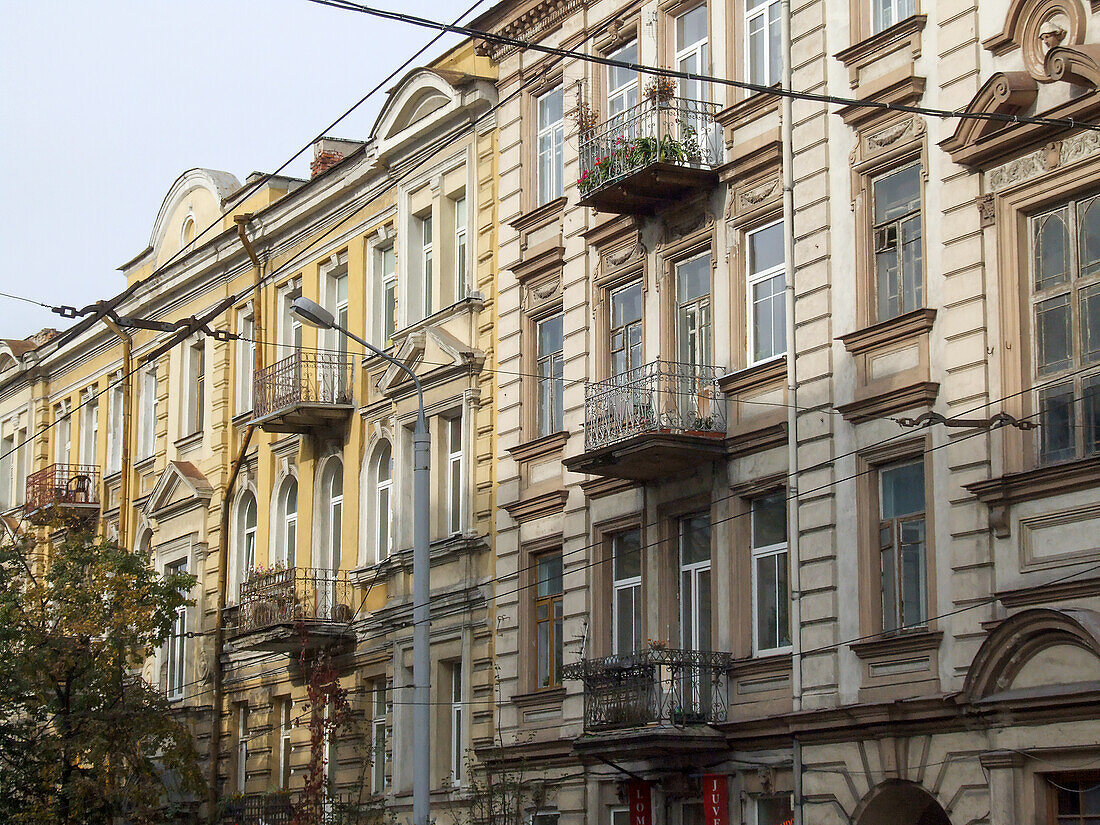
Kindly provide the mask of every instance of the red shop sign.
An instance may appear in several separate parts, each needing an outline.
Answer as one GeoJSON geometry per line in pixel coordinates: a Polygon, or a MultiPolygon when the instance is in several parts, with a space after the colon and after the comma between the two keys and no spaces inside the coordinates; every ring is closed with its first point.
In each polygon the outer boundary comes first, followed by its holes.
{"type": "Polygon", "coordinates": [[[630,825],[653,825],[651,795],[651,783],[641,780],[632,780],[627,783],[629,804],[630,825]]]}
{"type": "Polygon", "coordinates": [[[728,825],[729,821],[728,806],[728,788],[726,775],[706,774],[703,778],[703,802],[705,818],[705,825],[728,825]]]}

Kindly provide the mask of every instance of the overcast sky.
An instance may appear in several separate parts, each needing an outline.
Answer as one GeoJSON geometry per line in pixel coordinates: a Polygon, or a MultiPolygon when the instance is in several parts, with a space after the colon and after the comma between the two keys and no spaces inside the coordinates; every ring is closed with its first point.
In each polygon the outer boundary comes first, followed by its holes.
{"type": "MultiPolygon", "coordinates": [[[[242,182],[252,170],[272,171],[433,36],[433,32],[297,0],[0,0],[0,290],[51,303],[80,306],[117,293],[125,286],[117,267],[146,248],[157,211],[174,180],[186,169],[204,167],[231,172],[242,182]]],[[[45,326],[63,328],[72,322],[30,305],[0,297],[0,338],[22,338],[45,326]]],[[[474,0],[377,0],[380,6],[450,21],[474,0]]],[[[380,92],[332,131],[338,137],[365,138],[384,97],[380,92]]],[[[307,177],[311,149],[294,162],[286,173],[307,177]]],[[[422,64],[458,40],[448,36],[417,62],[422,64]]]]}

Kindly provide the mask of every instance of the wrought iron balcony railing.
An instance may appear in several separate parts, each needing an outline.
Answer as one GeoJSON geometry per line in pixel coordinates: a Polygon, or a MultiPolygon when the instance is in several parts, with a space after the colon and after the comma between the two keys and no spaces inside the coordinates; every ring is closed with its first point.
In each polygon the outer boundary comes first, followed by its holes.
{"type": "Polygon", "coordinates": [[[74,510],[97,509],[99,504],[100,470],[96,465],[66,464],[53,464],[28,476],[26,480],[25,512],[30,513],[55,508],[62,512],[70,508],[74,510]]]}
{"type": "Polygon", "coordinates": [[[588,382],[585,389],[585,449],[591,451],[643,433],[661,433],[723,435],[726,429],[725,405],[718,386],[719,368],[658,360],[633,369],[604,381],[588,382]]]}
{"type": "Polygon", "coordinates": [[[277,412],[300,404],[323,405],[349,404],[351,400],[350,389],[351,357],[345,354],[320,352],[312,353],[298,352],[256,372],[254,378],[254,418],[260,419],[277,412]]]}
{"type": "Polygon", "coordinates": [[[585,731],[595,731],[660,726],[678,727],[719,723],[726,720],[728,714],[727,673],[733,663],[733,657],[726,653],[670,649],[650,649],[630,655],[587,660],[564,667],[563,678],[582,680],[584,685],[585,731]]]}
{"type": "Polygon", "coordinates": [[[292,567],[284,570],[273,570],[251,575],[240,587],[240,598],[236,610],[236,633],[241,634],[288,624],[316,621],[338,624],[350,622],[353,616],[353,586],[348,579],[346,571],[333,571],[321,568],[292,567]]]}
{"type": "Polygon", "coordinates": [[[719,165],[722,159],[721,132],[714,121],[719,105],[709,102],[676,97],[662,98],[648,98],[581,134],[579,145],[581,176],[578,181],[582,198],[596,190],[619,181],[653,164],[662,163],[678,166],[709,169],[719,165]]]}
{"type": "Polygon", "coordinates": [[[330,793],[318,799],[309,798],[299,791],[276,791],[265,793],[254,793],[234,796],[224,799],[221,805],[221,825],[290,825],[295,822],[311,822],[320,825],[357,825],[378,820],[378,811],[368,803],[362,803],[351,793],[330,793]]]}

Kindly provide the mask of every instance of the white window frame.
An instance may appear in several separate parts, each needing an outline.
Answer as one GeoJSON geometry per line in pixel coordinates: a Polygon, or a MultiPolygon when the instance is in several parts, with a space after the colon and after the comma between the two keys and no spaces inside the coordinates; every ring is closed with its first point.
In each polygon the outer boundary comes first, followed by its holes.
{"type": "Polygon", "coordinates": [[[246,785],[247,777],[248,739],[249,710],[246,701],[237,704],[237,748],[236,781],[238,793],[244,793],[246,785]]]}
{"type": "MultiPolygon", "coordinates": [[[[169,700],[177,700],[183,698],[186,682],[187,660],[186,642],[187,638],[187,605],[181,605],[176,608],[170,635],[166,642],[166,695],[169,700]]],[[[188,573],[188,562],[185,557],[165,565],[165,572],[188,573]]]]}
{"type": "Polygon", "coordinates": [[[292,697],[286,696],[279,701],[279,767],[278,786],[283,789],[289,788],[291,773],[291,758],[293,749],[292,732],[294,724],[293,711],[294,703],[292,697]]]}
{"type": "Polygon", "coordinates": [[[120,374],[111,378],[111,383],[108,395],[108,436],[106,470],[108,476],[120,472],[123,447],[122,438],[123,423],[124,389],[120,374]]]}
{"type": "MultiPolygon", "coordinates": [[[[770,77],[770,68],[775,57],[772,52],[771,26],[780,27],[779,9],[781,0],[756,0],[757,4],[750,9],[748,4],[754,0],[746,0],[745,9],[744,47],[745,57],[745,77],[749,83],[764,86],[771,86],[780,82],[781,77],[770,77]],[[752,59],[752,26],[760,20],[764,21],[762,30],[765,71],[765,77],[755,77],[752,59]],[[771,16],[774,9],[776,15],[774,21],[771,16]]],[[[781,41],[777,32],[776,41],[781,51],[781,41]]],[[[780,74],[782,58],[780,54],[780,74]]]]}
{"type": "Polygon", "coordinates": [[[376,561],[381,562],[389,558],[393,548],[393,458],[392,445],[388,442],[383,442],[376,448],[373,459],[373,472],[375,484],[374,504],[375,552],[376,561]],[[385,469],[386,477],[383,479],[383,457],[389,456],[385,469]],[[385,525],[383,528],[383,514],[385,518],[385,525]]]}
{"type": "Polygon", "coordinates": [[[98,465],[99,401],[96,388],[92,387],[86,393],[82,402],[81,413],[80,446],[78,463],[88,465],[98,465]]]}
{"type": "Polygon", "coordinates": [[[275,537],[276,541],[272,562],[281,562],[288,568],[295,566],[297,546],[297,530],[299,499],[299,487],[297,478],[289,474],[280,484],[277,502],[275,537]],[[295,500],[293,512],[289,506],[289,498],[293,490],[295,500]]]}
{"type": "Polygon", "coordinates": [[[538,96],[535,101],[536,119],[536,189],[538,205],[548,203],[562,196],[564,189],[564,115],[565,108],[564,91],[563,86],[558,86],[538,96]],[[542,103],[553,95],[560,95],[562,100],[562,116],[557,121],[542,122],[542,103]],[[549,151],[551,155],[545,169],[550,177],[544,177],[544,170],[542,145],[544,138],[549,139],[549,151]]]}
{"type": "Polygon", "coordinates": [[[66,465],[71,464],[71,424],[70,403],[67,399],[54,406],[54,419],[56,423],[55,446],[55,464],[66,465]]]}
{"type": "Polygon", "coordinates": [[[675,262],[673,266],[676,288],[677,359],[698,366],[710,366],[713,361],[713,298],[714,281],[711,263],[711,254],[710,249],[675,262]],[[681,297],[679,287],[680,269],[700,260],[704,261],[707,273],[708,291],[694,298],[686,299],[681,297]]]}
{"type": "Polygon", "coordinates": [[[446,425],[445,431],[447,440],[446,479],[447,523],[445,533],[449,535],[455,535],[462,532],[464,525],[463,510],[464,486],[463,433],[464,416],[461,414],[445,419],[446,425]]]}
{"type": "MultiPolygon", "coordinates": [[[[337,323],[344,329],[348,329],[349,309],[349,274],[345,256],[341,256],[341,262],[326,273],[326,307],[332,314],[337,323]]],[[[348,348],[348,337],[334,328],[326,331],[327,348],[342,355],[346,355],[348,348]]]]}
{"type": "MultiPolygon", "coordinates": [[[[675,42],[675,65],[677,70],[703,74],[709,74],[709,10],[704,2],[677,15],[673,22],[674,39],[678,21],[702,8],[707,20],[707,34],[701,39],[681,45],[675,42]],[[695,57],[695,70],[685,65],[695,57]]],[[[689,80],[681,79],[678,84],[679,95],[684,99],[703,101],[709,101],[709,85],[697,80],[689,80]]]]}
{"type": "Polygon", "coordinates": [[[537,437],[542,437],[561,431],[564,427],[563,418],[564,414],[563,401],[564,384],[563,377],[564,332],[564,313],[558,312],[535,321],[537,390],[536,423],[537,437]],[[556,320],[561,328],[561,348],[547,352],[542,351],[544,326],[556,320]],[[544,403],[544,393],[548,385],[548,405],[544,403]]]}
{"type": "Polygon", "coordinates": [[[14,504],[24,504],[26,499],[27,454],[28,450],[28,431],[26,427],[19,427],[16,431],[16,449],[14,466],[15,480],[15,491],[14,504]]]}
{"type": "Polygon", "coordinates": [[[234,564],[231,565],[229,585],[226,596],[228,602],[237,603],[239,596],[240,586],[247,581],[251,570],[256,565],[256,551],[258,512],[258,500],[253,490],[246,490],[240,496],[234,506],[234,564]],[[248,523],[248,507],[250,500],[255,520],[250,527],[248,523]]]}
{"type": "Polygon", "coordinates": [[[237,413],[242,414],[253,411],[254,405],[255,360],[256,353],[254,311],[250,305],[239,313],[238,324],[237,361],[237,413]]]}
{"type": "Polygon", "coordinates": [[[291,313],[290,309],[294,299],[302,295],[302,285],[300,279],[294,279],[281,289],[279,295],[280,308],[278,338],[282,352],[280,360],[300,353],[303,342],[303,326],[301,321],[291,313]]]}
{"type": "MultiPolygon", "coordinates": [[[[704,513],[683,515],[677,522],[678,551],[680,600],[679,610],[681,622],[680,634],[682,648],[686,650],[697,650],[704,629],[703,622],[709,621],[713,605],[712,593],[707,590],[707,600],[711,607],[705,618],[701,616],[699,594],[704,591],[700,581],[705,572],[709,581],[711,577],[713,558],[713,548],[709,548],[707,560],[685,563],[683,558],[684,546],[684,523],[695,518],[710,518],[704,513]],[[688,628],[683,627],[683,582],[686,575],[690,583],[690,593],[692,609],[690,615],[692,626],[688,628]]],[[[713,646],[713,635],[712,628],[706,627],[706,634],[713,646]]]]}
{"type": "MultiPolygon", "coordinates": [[[[747,342],[747,362],[750,366],[783,356],[785,352],[785,346],[781,350],[758,358],[756,355],[755,324],[757,307],[754,298],[754,290],[757,285],[770,280],[779,275],[785,275],[785,259],[777,264],[755,272],[751,270],[752,263],[750,251],[753,237],[777,226],[783,226],[783,220],[779,219],[746,232],[745,245],[747,342]]],[[[785,345],[785,313],[781,316],[784,326],[784,336],[782,340],[785,345]]],[[[785,292],[780,292],[781,300],[785,301],[785,292]]]]}
{"type": "MultiPolygon", "coordinates": [[[[629,79],[617,86],[613,86],[613,79],[616,68],[608,65],[606,78],[607,86],[607,114],[609,120],[620,118],[626,112],[639,103],[640,97],[640,78],[636,71],[630,72],[629,79]]],[[[634,38],[609,54],[609,59],[638,63],[638,39],[634,38]],[[624,52],[634,49],[633,57],[624,57],[624,52]]]]}
{"type": "Polygon", "coordinates": [[[419,225],[419,237],[421,242],[420,257],[420,270],[423,305],[422,303],[423,318],[429,317],[433,312],[434,246],[434,223],[432,211],[428,211],[424,216],[417,218],[419,225]]]}
{"type": "Polygon", "coordinates": [[[185,386],[183,395],[185,399],[183,437],[194,435],[203,432],[205,420],[206,380],[206,365],[205,338],[200,338],[197,342],[190,344],[185,351],[186,361],[184,375],[185,386]]]}
{"type": "Polygon", "coordinates": [[[372,712],[371,745],[372,749],[371,780],[371,791],[375,794],[383,794],[386,789],[387,708],[386,693],[386,679],[380,679],[374,683],[371,702],[372,712]]]}
{"type": "MultiPolygon", "coordinates": [[[[757,505],[764,497],[751,499],[749,520],[750,524],[750,544],[751,570],[750,577],[752,612],[752,642],[755,655],[769,655],[787,652],[793,648],[790,644],[771,647],[765,647],[760,644],[760,620],[758,570],[758,564],[766,559],[775,559],[781,556],[784,569],[788,564],[788,542],[784,541],[768,545],[757,545],[755,509],[757,505]]],[[[777,589],[777,604],[780,597],[789,602],[789,576],[786,593],[779,594],[777,589]]],[[[785,495],[785,490],[780,493],[785,495]]]]}
{"type": "MultiPolygon", "coordinates": [[[[0,483],[0,510],[7,510],[14,506],[16,489],[13,458],[16,451],[16,442],[14,432],[10,435],[4,435],[0,442],[0,483]]],[[[11,426],[5,423],[4,430],[6,431],[11,426]]]]}
{"type": "Polygon", "coordinates": [[[468,222],[468,210],[466,198],[464,194],[457,197],[454,201],[454,221],[455,225],[454,242],[454,258],[455,262],[454,283],[454,302],[460,302],[466,298],[469,290],[469,255],[467,226],[468,222]]]}
{"type": "Polygon", "coordinates": [[[139,461],[152,457],[155,453],[156,434],[158,410],[157,385],[157,371],[155,365],[142,372],[141,401],[141,411],[139,423],[140,434],[139,455],[139,461]]]}
{"type": "Polygon", "coordinates": [[[916,14],[917,6],[916,0],[872,0],[872,17],[873,33],[878,33],[916,14]]]}
{"type": "Polygon", "coordinates": [[[320,555],[316,567],[336,573],[341,569],[342,555],[343,464],[336,458],[331,458],[323,464],[320,479],[322,528],[320,547],[320,555]]]}
{"type": "Polygon", "coordinates": [[[611,538],[612,600],[612,654],[622,656],[629,655],[640,650],[643,644],[642,636],[642,568],[641,533],[639,527],[615,533],[611,538]],[[618,579],[617,562],[625,537],[630,533],[638,534],[639,571],[637,575],[618,579]],[[634,647],[630,650],[622,650],[619,645],[620,637],[620,599],[626,598],[628,593],[632,603],[633,629],[634,647]]]}
{"type": "Polygon", "coordinates": [[[464,778],[463,758],[465,753],[465,741],[464,718],[462,661],[452,662],[450,669],[449,713],[450,725],[450,776],[452,785],[458,786],[462,785],[464,778]]]}
{"type": "Polygon", "coordinates": [[[397,300],[396,250],[393,244],[376,249],[376,265],[378,269],[377,285],[379,290],[378,299],[378,310],[376,336],[377,345],[384,349],[391,346],[397,322],[396,308],[397,300]]]}

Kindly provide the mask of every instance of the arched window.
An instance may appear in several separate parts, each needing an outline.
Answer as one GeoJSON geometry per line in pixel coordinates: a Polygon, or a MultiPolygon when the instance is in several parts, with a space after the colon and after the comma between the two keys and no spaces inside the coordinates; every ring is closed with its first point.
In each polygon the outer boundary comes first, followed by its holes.
{"type": "Polygon", "coordinates": [[[319,508],[321,535],[320,557],[316,560],[318,567],[332,571],[340,570],[341,555],[342,505],[343,501],[342,482],[342,466],[339,460],[333,459],[325,465],[321,478],[319,508]]]}
{"type": "Polygon", "coordinates": [[[384,443],[378,448],[374,466],[375,486],[374,518],[376,560],[380,562],[388,558],[393,546],[392,525],[392,505],[393,471],[392,452],[389,443],[384,443]]]}
{"type": "Polygon", "coordinates": [[[274,550],[272,557],[273,563],[280,563],[289,568],[294,566],[296,557],[296,535],[298,511],[298,480],[292,476],[283,481],[277,500],[273,534],[274,550]]]}
{"type": "Polygon", "coordinates": [[[234,557],[237,562],[231,566],[231,578],[226,597],[233,601],[237,601],[240,585],[246,581],[251,571],[256,565],[257,506],[255,496],[250,492],[246,492],[240,498],[237,504],[234,529],[235,549],[234,557]]]}
{"type": "Polygon", "coordinates": [[[193,217],[189,215],[183,222],[181,229],[181,247],[185,247],[194,241],[196,234],[196,225],[193,217]]]}

